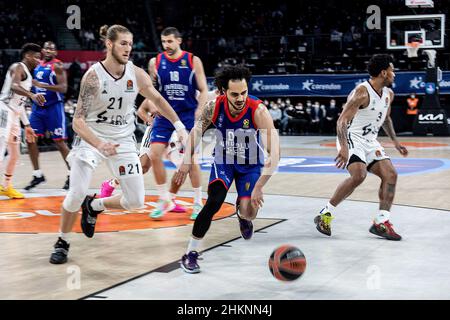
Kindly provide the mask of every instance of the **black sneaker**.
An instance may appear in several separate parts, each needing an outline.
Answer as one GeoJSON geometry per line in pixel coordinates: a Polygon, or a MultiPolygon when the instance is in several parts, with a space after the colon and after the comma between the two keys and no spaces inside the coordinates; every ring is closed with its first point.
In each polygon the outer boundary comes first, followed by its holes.
{"type": "Polygon", "coordinates": [[[46,182],[46,180],[44,176],[40,177],[33,176],[33,179],[24,189],[28,191],[40,184],[46,182]]]}
{"type": "Polygon", "coordinates": [[[70,184],[70,176],[67,176],[67,178],[63,187],[62,188],[62,189],[67,190],[69,190],[70,184]]]}
{"type": "Polygon", "coordinates": [[[189,253],[182,256],[180,264],[183,270],[188,273],[199,273],[200,271],[200,267],[197,262],[198,256],[199,258],[199,253],[196,251],[190,251],[189,253]]]}
{"type": "Polygon", "coordinates": [[[54,246],[54,251],[51,255],[49,262],[53,264],[62,264],[67,262],[67,257],[70,245],[66,241],[59,237],[57,241],[54,246]]]}
{"type": "Polygon", "coordinates": [[[83,232],[87,237],[92,238],[94,234],[97,217],[97,215],[101,213],[102,211],[94,211],[91,205],[92,202],[95,198],[95,193],[94,196],[86,196],[86,197],[83,202],[81,208],[82,208],[81,227],[83,232]]]}
{"type": "Polygon", "coordinates": [[[251,238],[253,234],[253,225],[252,221],[244,219],[239,216],[239,214],[237,214],[237,215],[239,222],[240,229],[241,235],[243,239],[247,240],[251,239],[251,238]]]}

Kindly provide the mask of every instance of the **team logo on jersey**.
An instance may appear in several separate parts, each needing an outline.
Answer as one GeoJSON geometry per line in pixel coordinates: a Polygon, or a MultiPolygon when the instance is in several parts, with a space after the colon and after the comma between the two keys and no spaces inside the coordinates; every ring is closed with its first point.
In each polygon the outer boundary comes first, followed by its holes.
{"type": "Polygon", "coordinates": [[[186,64],[187,66],[186,60],[182,59],[184,60],[181,60],[181,67],[186,67],[186,64]]]}
{"type": "Polygon", "coordinates": [[[124,166],[120,166],[119,168],[119,172],[120,176],[122,176],[126,174],[125,167],[124,166]]]}
{"type": "Polygon", "coordinates": [[[247,119],[246,118],[243,122],[243,129],[248,129],[250,124],[250,121],[247,119]]]}
{"type": "Polygon", "coordinates": [[[245,186],[245,190],[248,191],[249,191],[250,187],[250,182],[246,182],[245,186]]]}
{"type": "Polygon", "coordinates": [[[376,150],[375,154],[377,157],[381,157],[382,154],[380,150],[376,150]]]}
{"type": "Polygon", "coordinates": [[[129,92],[129,91],[133,91],[133,81],[131,80],[127,80],[127,87],[126,91],[129,92]]]}

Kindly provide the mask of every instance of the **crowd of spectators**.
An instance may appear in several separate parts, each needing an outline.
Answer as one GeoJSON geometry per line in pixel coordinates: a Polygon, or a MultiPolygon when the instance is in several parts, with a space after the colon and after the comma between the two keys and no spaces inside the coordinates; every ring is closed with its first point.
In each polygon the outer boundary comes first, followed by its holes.
{"type": "Polygon", "coordinates": [[[336,123],[343,106],[338,106],[335,99],[320,102],[311,100],[304,100],[296,98],[278,98],[263,101],[267,106],[272,117],[276,128],[279,129],[281,135],[290,135],[327,134],[335,134],[335,129],[336,123]]]}
{"type": "Polygon", "coordinates": [[[33,6],[29,6],[26,2],[14,1],[0,1],[0,49],[16,49],[21,47],[26,42],[30,42],[32,40],[37,43],[41,43],[50,38],[54,38],[55,35],[46,15],[47,11],[45,7],[33,6]]]}

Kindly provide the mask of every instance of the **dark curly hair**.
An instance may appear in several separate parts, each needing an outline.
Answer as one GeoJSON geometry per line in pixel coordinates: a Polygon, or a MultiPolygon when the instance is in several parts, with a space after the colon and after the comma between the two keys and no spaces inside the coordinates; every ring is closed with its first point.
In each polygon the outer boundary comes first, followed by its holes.
{"type": "Polygon", "coordinates": [[[242,65],[237,65],[235,66],[229,66],[225,67],[219,71],[215,75],[215,84],[218,89],[222,92],[224,92],[228,89],[228,85],[230,80],[240,80],[245,79],[248,85],[251,78],[251,73],[249,69],[242,65]]]}
{"type": "Polygon", "coordinates": [[[28,52],[32,52],[36,53],[36,52],[40,53],[41,51],[41,46],[37,45],[39,44],[31,43],[27,43],[23,45],[21,49],[21,56],[22,60],[23,58],[28,52]]]}
{"type": "Polygon", "coordinates": [[[390,63],[394,63],[394,60],[392,56],[387,54],[375,54],[377,55],[373,55],[369,61],[367,70],[371,77],[377,77],[381,72],[381,71],[389,69],[390,63]]]}

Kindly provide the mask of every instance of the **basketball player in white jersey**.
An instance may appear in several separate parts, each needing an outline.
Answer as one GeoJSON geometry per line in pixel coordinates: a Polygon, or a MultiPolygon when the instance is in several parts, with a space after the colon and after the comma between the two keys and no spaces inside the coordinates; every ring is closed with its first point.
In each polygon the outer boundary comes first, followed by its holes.
{"type": "Polygon", "coordinates": [[[314,220],[318,231],[331,237],[331,223],[336,207],[354,191],[365,179],[368,171],[381,178],[379,193],[379,210],[369,231],[374,234],[390,240],[401,240],[401,236],[396,233],[390,221],[390,210],[394,199],[397,180],[397,173],[388,155],[377,140],[378,133],[381,126],[393,142],[395,147],[403,157],[408,155],[408,150],[397,140],[392,120],[390,116],[391,106],[394,96],[393,92],[390,88],[394,82],[395,75],[392,56],[385,54],[376,54],[369,60],[368,71],[371,76],[369,80],[357,86],[350,94],[337,123],[337,142],[338,154],[335,160],[338,168],[347,168],[351,176],[340,184],[326,206],[314,220]]]}
{"type": "Polygon", "coordinates": [[[104,26],[100,29],[100,35],[104,39],[107,50],[106,59],[93,65],[83,77],[73,122],[73,129],[78,134],[68,158],[71,167],[70,186],[69,191],[63,202],[59,237],[54,247],[55,249],[50,258],[50,263],[57,264],[66,263],[69,247],[68,234],[72,229],[80,206],[82,210],[81,227],[87,237],[93,237],[98,214],[107,208],[132,210],[144,207],[144,182],[134,135],[135,125],[135,111],[134,104],[138,93],[149,99],[159,108],[159,112],[172,122],[181,140],[186,141],[187,135],[185,128],[174,111],[153,86],[150,76],[142,69],[135,66],[129,59],[133,43],[133,35],[126,27],[114,25],[110,27],[104,26]],[[123,193],[111,197],[98,199],[87,195],[93,172],[101,161],[106,161],[112,173],[120,182],[123,193]]]}
{"type": "Polygon", "coordinates": [[[21,120],[25,128],[26,140],[31,143],[35,141],[36,136],[30,125],[24,106],[28,98],[42,105],[45,101],[43,94],[35,94],[30,91],[32,84],[32,77],[31,73],[35,67],[40,63],[41,47],[33,43],[27,43],[22,48],[21,53],[22,61],[12,64],[8,69],[0,96],[0,167],[4,156],[6,144],[8,148],[9,158],[6,166],[2,185],[0,187],[0,195],[8,197],[12,199],[20,199],[25,198],[23,194],[13,188],[12,183],[12,179],[16,165],[20,155],[21,130],[20,123],[21,120]]]}

